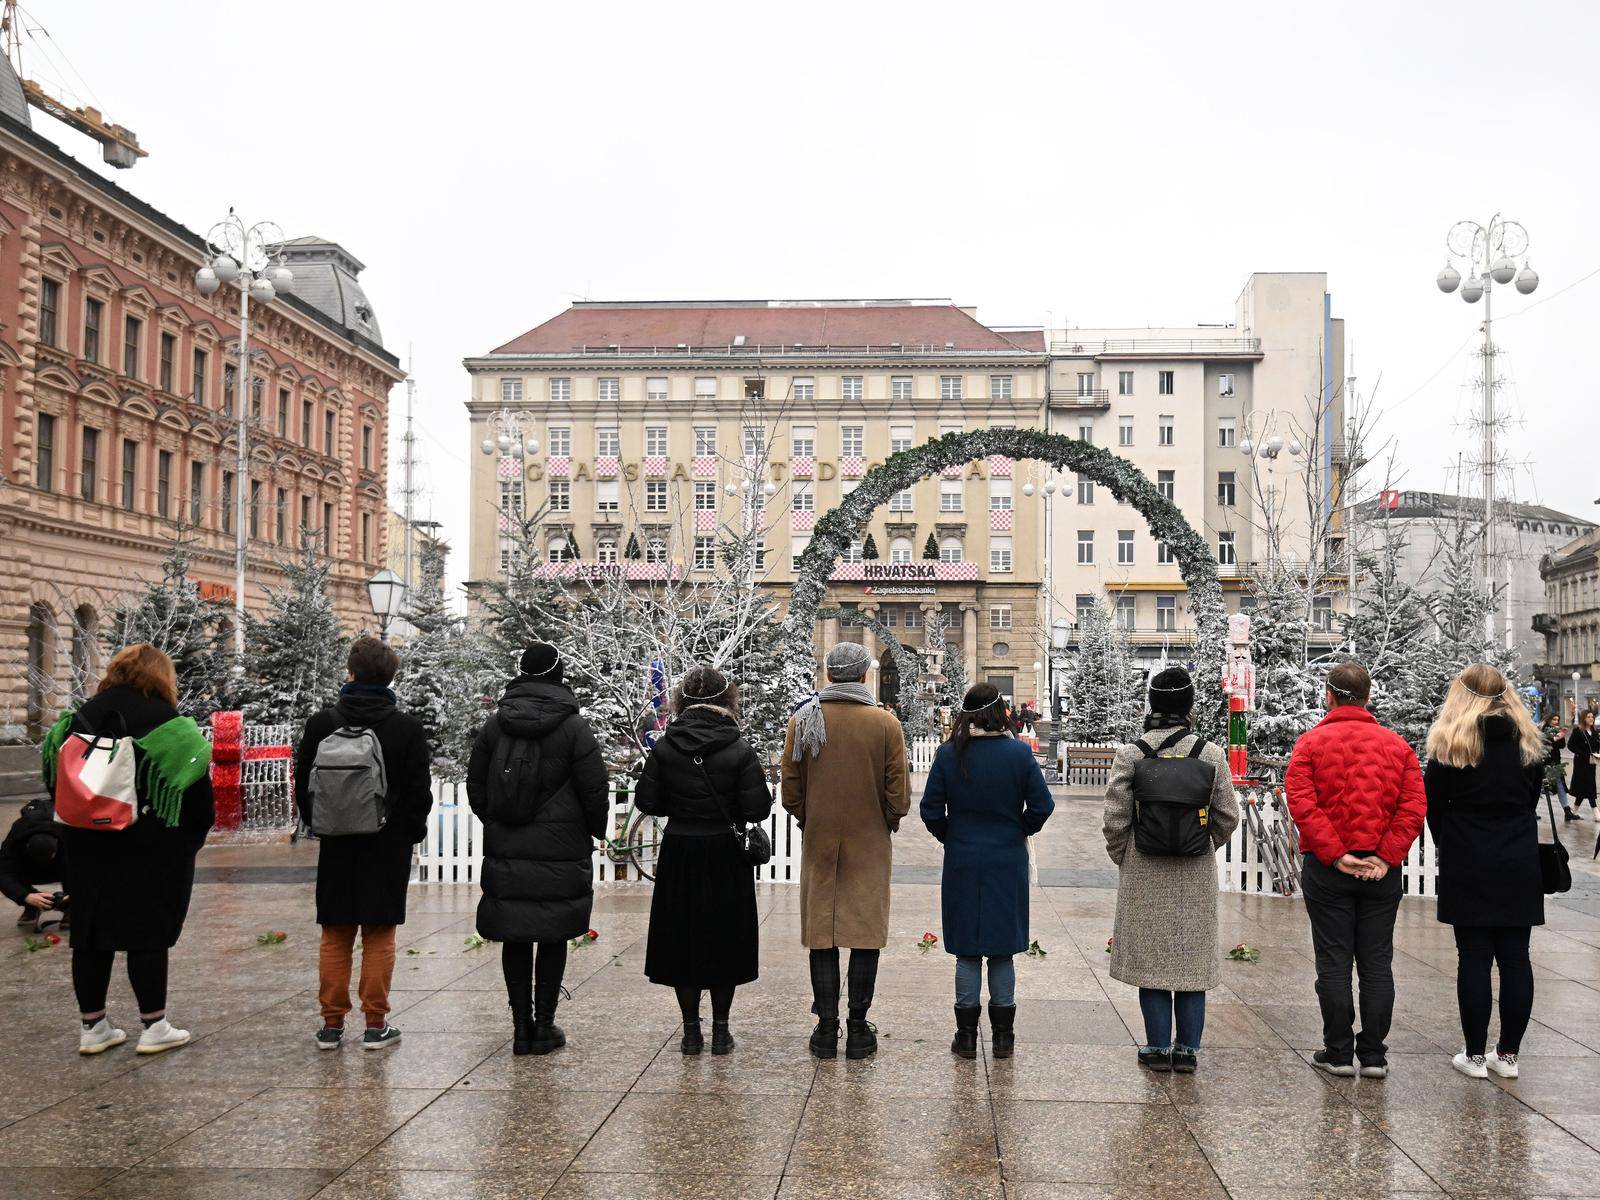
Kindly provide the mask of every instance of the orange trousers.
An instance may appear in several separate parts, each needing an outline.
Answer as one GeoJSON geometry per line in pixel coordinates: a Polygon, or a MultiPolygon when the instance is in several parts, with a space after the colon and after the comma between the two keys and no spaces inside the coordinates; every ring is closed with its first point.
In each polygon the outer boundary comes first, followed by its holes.
{"type": "Polygon", "coordinates": [[[324,1023],[341,1024],[351,1009],[350,990],[355,942],[359,928],[362,945],[362,959],[358,990],[361,1009],[369,1024],[382,1024],[390,1010],[389,995],[396,956],[396,925],[350,925],[323,926],[319,956],[319,997],[324,1023]]]}

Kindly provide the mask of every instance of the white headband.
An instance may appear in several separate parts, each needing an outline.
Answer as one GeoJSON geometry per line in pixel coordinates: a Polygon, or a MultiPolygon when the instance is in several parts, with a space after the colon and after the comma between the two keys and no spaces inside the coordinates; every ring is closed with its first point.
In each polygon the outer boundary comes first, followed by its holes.
{"type": "Polygon", "coordinates": [[[550,673],[560,664],[561,658],[559,648],[552,646],[552,648],[555,652],[555,657],[550,666],[543,671],[535,672],[525,672],[531,677],[541,677],[550,673]]]}

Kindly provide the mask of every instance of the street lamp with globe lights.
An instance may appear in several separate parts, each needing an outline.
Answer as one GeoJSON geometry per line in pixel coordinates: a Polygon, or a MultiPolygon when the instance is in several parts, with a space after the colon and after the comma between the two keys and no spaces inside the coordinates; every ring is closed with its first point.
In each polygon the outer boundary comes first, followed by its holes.
{"type": "Polygon", "coordinates": [[[526,458],[539,453],[540,442],[531,432],[534,422],[532,414],[521,410],[501,408],[488,415],[486,422],[492,436],[485,437],[478,446],[483,456],[497,456],[496,478],[500,496],[500,528],[504,535],[508,519],[515,514],[519,521],[526,508],[523,499],[523,484],[526,474],[526,458]],[[504,484],[515,481],[514,499],[506,499],[504,484]]]}
{"type": "Polygon", "coordinates": [[[366,585],[372,612],[379,622],[379,635],[381,640],[387,640],[387,632],[390,622],[402,611],[407,590],[405,582],[386,566],[368,580],[366,585]]]}
{"type": "Polygon", "coordinates": [[[293,290],[293,274],[284,263],[282,230],[274,223],[263,221],[247,227],[231,207],[226,218],[211,228],[205,239],[211,257],[195,272],[194,283],[199,294],[210,297],[225,285],[236,284],[239,292],[239,388],[236,395],[235,554],[235,670],[243,670],[245,626],[245,583],[248,543],[247,508],[250,487],[249,464],[249,426],[253,397],[253,375],[250,346],[250,301],[263,305],[293,290]]]}
{"type": "MultiPolygon", "coordinates": [[[[1450,257],[1436,277],[1436,286],[1445,294],[1458,291],[1467,304],[1484,303],[1480,356],[1482,360],[1482,459],[1481,470],[1484,493],[1484,527],[1482,569],[1486,592],[1492,596],[1495,590],[1495,531],[1494,512],[1496,488],[1496,348],[1492,339],[1492,298],[1494,285],[1513,285],[1522,296],[1536,291],[1540,279],[1527,260],[1529,237],[1525,227],[1496,213],[1486,226],[1473,221],[1458,221],[1447,233],[1446,244],[1450,257]],[[1464,266],[1468,273],[1464,279],[1456,264],[1464,266]]],[[[1495,616],[1491,613],[1487,619],[1491,634],[1495,616]]],[[[1507,611],[1507,633],[1510,637],[1511,613],[1507,611]]]]}

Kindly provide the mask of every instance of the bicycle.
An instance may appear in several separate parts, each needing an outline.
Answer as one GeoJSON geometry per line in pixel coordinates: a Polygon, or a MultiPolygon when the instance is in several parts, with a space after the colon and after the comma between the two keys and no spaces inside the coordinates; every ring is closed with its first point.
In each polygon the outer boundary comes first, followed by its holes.
{"type": "Polygon", "coordinates": [[[643,879],[653,881],[665,826],[665,820],[640,812],[635,806],[630,794],[629,806],[620,820],[621,831],[618,836],[601,839],[601,850],[611,862],[620,865],[631,865],[643,879]]]}

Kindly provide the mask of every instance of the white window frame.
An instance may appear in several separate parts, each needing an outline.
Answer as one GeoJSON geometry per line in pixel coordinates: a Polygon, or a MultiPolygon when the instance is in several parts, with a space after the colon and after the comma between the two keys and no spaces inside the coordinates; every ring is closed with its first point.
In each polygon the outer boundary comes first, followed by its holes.
{"type": "Polygon", "coordinates": [[[849,375],[841,377],[841,399],[859,401],[864,398],[864,377],[857,375],[849,375]]]}
{"type": "Polygon", "coordinates": [[[911,448],[914,442],[915,434],[914,426],[900,424],[890,426],[890,453],[894,454],[911,448]]]}
{"type": "Polygon", "coordinates": [[[1173,553],[1169,544],[1164,540],[1157,540],[1157,563],[1161,565],[1169,565],[1175,561],[1173,553]]]}
{"type": "Polygon", "coordinates": [[[1177,627],[1176,617],[1177,612],[1175,595],[1156,595],[1156,631],[1161,632],[1175,632],[1177,627]]]}
{"type": "Polygon", "coordinates": [[[914,494],[912,489],[906,489],[891,495],[888,508],[890,512],[912,512],[914,504],[914,494]]]}
{"type": "Polygon", "coordinates": [[[645,426],[645,454],[652,456],[665,456],[668,452],[668,426],[645,426]]]}
{"type": "Polygon", "coordinates": [[[815,376],[797,376],[792,379],[790,395],[791,400],[797,402],[815,402],[815,376]]]}
{"type": "Polygon", "coordinates": [[[1163,370],[1158,372],[1158,395],[1175,395],[1175,370],[1163,370]]]}
{"type": "Polygon", "coordinates": [[[606,377],[597,380],[597,398],[600,403],[618,403],[620,399],[620,378],[606,377]]]}
{"type": "Polygon", "coordinates": [[[940,399],[946,401],[964,399],[963,375],[941,375],[940,380],[940,399]]]}
{"type": "Polygon", "coordinates": [[[548,508],[550,512],[566,513],[571,511],[571,503],[570,482],[566,480],[556,479],[548,481],[548,508]]]}
{"type": "Polygon", "coordinates": [[[763,425],[744,425],[742,429],[742,438],[743,454],[747,457],[756,457],[766,453],[766,432],[763,425]]]}
{"type": "Polygon", "coordinates": [[[658,403],[666,403],[669,393],[669,381],[667,377],[647,377],[646,381],[645,396],[647,402],[658,403]]]}
{"type": "Polygon", "coordinates": [[[647,540],[644,550],[646,563],[663,564],[668,563],[668,548],[665,539],[659,536],[652,536],[647,540]]]}
{"type": "Polygon", "coordinates": [[[695,426],[693,431],[694,441],[694,457],[713,457],[717,455],[717,430],[715,426],[695,426]]]}
{"type": "Polygon", "coordinates": [[[1134,372],[1130,370],[1123,370],[1118,372],[1118,396],[1134,396],[1134,372]]]}
{"type": "Polygon", "coordinates": [[[1119,593],[1113,612],[1115,627],[1124,632],[1133,631],[1137,626],[1137,615],[1136,598],[1132,593],[1119,593]]]}
{"type": "Polygon", "coordinates": [[[991,375],[989,379],[990,389],[989,398],[995,400],[1009,400],[1014,398],[1014,378],[1010,375],[991,375]]]}
{"type": "Polygon", "coordinates": [[[791,506],[794,511],[801,512],[815,512],[815,495],[813,489],[813,484],[809,481],[797,481],[792,485],[791,500],[791,506]]]}
{"type": "Polygon", "coordinates": [[[1010,573],[1013,569],[1013,539],[1009,536],[990,538],[990,573],[1010,573]]]}
{"type": "Polygon", "coordinates": [[[1223,398],[1236,396],[1234,374],[1230,372],[1225,372],[1218,375],[1218,396],[1223,398]]]}
{"type": "Polygon", "coordinates": [[[500,403],[520,403],[523,399],[523,380],[519,378],[501,378],[500,383],[500,403]]]}
{"type": "Polygon", "coordinates": [[[668,512],[669,498],[667,480],[646,480],[645,485],[645,511],[649,513],[664,513],[668,512]]]}
{"type": "Polygon", "coordinates": [[[693,548],[693,564],[695,570],[710,570],[715,568],[716,539],[710,536],[698,535],[694,537],[693,548]]]}
{"type": "Polygon", "coordinates": [[[717,484],[713,481],[695,481],[694,486],[693,508],[695,512],[716,511],[718,506],[717,497],[717,484]]]}
{"type": "Polygon", "coordinates": [[[1217,444],[1219,448],[1233,448],[1237,442],[1237,418],[1231,417],[1219,417],[1217,426],[1218,436],[1217,444]]]}
{"type": "Polygon", "coordinates": [[[552,403],[571,403],[571,379],[567,377],[552,377],[547,380],[548,390],[548,400],[552,403]]]}
{"type": "Polygon", "coordinates": [[[700,376],[695,378],[694,385],[694,393],[696,401],[714,401],[717,396],[717,377],[700,376]]]}
{"type": "Polygon", "coordinates": [[[1237,473],[1233,471],[1219,471],[1218,476],[1217,497],[1219,505],[1226,507],[1237,507],[1237,473]]]}
{"type": "Polygon", "coordinates": [[[599,540],[596,544],[596,561],[601,564],[610,565],[618,562],[618,547],[615,539],[606,538],[599,540]]]}
{"type": "Polygon", "coordinates": [[[1077,477],[1076,495],[1078,503],[1082,505],[1094,505],[1095,485],[1093,480],[1081,475],[1077,477]]]}
{"type": "Polygon", "coordinates": [[[1012,620],[1012,606],[1008,604],[996,604],[989,607],[989,627],[992,632],[1011,631],[1013,627],[1012,620]]]}
{"type": "Polygon", "coordinates": [[[1076,544],[1076,562],[1080,565],[1093,565],[1095,561],[1095,530],[1078,530],[1076,544]]]}
{"type": "Polygon", "coordinates": [[[897,537],[890,540],[888,551],[888,562],[895,564],[908,564],[912,562],[915,550],[911,539],[903,537],[897,537]]]}
{"type": "Polygon", "coordinates": [[[620,456],[620,429],[615,426],[596,426],[595,433],[596,456],[620,456]]]}
{"type": "Polygon", "coordinates": [[[1117,565],[1133,565],[1135,561],[1134,553],[1135,543],[1134,530],[1117,530],[1117,565]]]}
{"type": "Polygon", "coordinates": [[[547,427],[547,456],[563,458],[570,457],[571,451],[571,427],[547,427]]]}
{"type": "Polygon", "coordinates": [[[858,425],[845,425],[840,427],[840,434],[841,456],[852,456],[859,457],[864,455],[864,426],[858,425]]]}
{"type": "Polygon", "coordinates": [[[1094,426],[1092,420],[1080,420],[1078,426],[1078,439],[1090,445],[1094,445],[1094,426]]]}
{"type": "Polygon", "coordinates": [[[939,541],[939,551],[940,561],[944,563],[958,563],[964,561],[964,548],[960,537],[949,535],[939,541]]]}
{"type": "Polygon", "coordinates": [[[815,425],[792,425],[790,432],[790,446],[791,458],[815,458],[816,430],[815,425]]]}
{"type": "Polygon", "coordinates": [[[1175,501],[1175,471],[1169,470],[1158,471],[1157,485],[1159,494],[1169,501],[1175,501]]]}
{"type": "Polygon", "coordinates": [[[914,386],[913,376],[892,376],[890,382],[891,400],[909,400],[913,398],[914,386]]]}
{"type": "Polygon", "coordinates": [[[1081,397],[1093,396],[1094,388],[1095,372],[1076,372],[1076,380],[1077,394],[1081,397]]]}
{"type": "Polygon", "coordinates": [[[1118,431],[1118,444],[1122,447],[1134,446],[1134,417],[1129,415],[1119,416],[1118,431]]]}
{"type": "Polygon", "coordinates": [[[596,512],[612,514],[617,513],[620,508],[620,482],[615,479],[596,481],[596,512]]]}
{"type": "Polygon", "coordinates": [[[963,480],[957,479],[939,479],[939,512],[944,513],[958,513],[963,511],[965,486],[963,480]]]}
{"type": "Polygon", "coordinates": [[[1237,548],[1234,531],[1220,531],[1218,535],[1217,550],[1217,560],[1220,565],[1237,565],[1237,548]]]}
{"type": "Polygon", "coordinates": [[[1158,445],[1162,447],[1173,447],[1175,443],[1175,416],[1171,414],[1161,414],[1158,418],[1158,445]]]}
{"type": "Polygon", "coordinates": [[[1011,510],[1013,506],[1013,481],[1009,478],[991,478],[989,482],[989,507],[990,511],[1001,510],[1011,510]]]}

